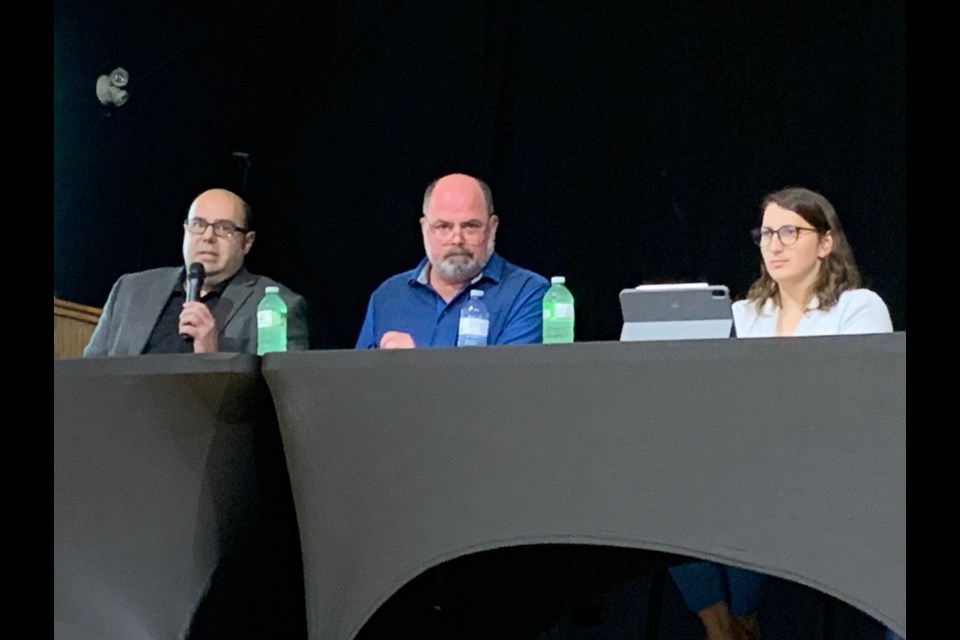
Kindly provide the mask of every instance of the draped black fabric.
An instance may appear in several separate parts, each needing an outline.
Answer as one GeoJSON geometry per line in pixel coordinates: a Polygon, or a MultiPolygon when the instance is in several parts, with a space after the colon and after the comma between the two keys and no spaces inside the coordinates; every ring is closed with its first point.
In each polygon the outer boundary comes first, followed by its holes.
{"type": "Polygon", "coordinates": [[[758,257],[748,238],[763,194],[790,184],[821,190],[837,207],[867,281],[889,304],[897,329],[905,329],[906,125],[905,7],[901,0],[853,6],[816,0],[807,3],[572,1],[520,3],[504,0],[263,3],[250,0],[151,4],[54,0],[54,292],[63,298],[100,307],[118,274],[181,262],[182,219],[191,199],[204,188],[222,185],[242,192],[256,209],[259,235],[249,259],[253,270],[277,278],[309,299],[315,348],[353,346],[370,292],[387,276],[411,267],[424,253],[417,223],[423,190],[431,179],[456,170],[488,180],[502,221],[497,248],[505,258],[546,275],[564,274],[578,304],[577,339],[616,339],[621,321],[616,293],[623,287],[661,278],[710,280],[742,295],[756,275],[758,257]],[[102,107],[94,92],[95,78],[120,65],[129,70],[129,101],[122,107],[102,107]]]}

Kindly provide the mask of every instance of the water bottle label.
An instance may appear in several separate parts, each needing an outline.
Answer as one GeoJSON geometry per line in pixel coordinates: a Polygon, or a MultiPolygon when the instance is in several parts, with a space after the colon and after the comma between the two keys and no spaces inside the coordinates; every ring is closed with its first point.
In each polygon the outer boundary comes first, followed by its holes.
{"type": "Polygon", "coordinates": [[[553,303],[552,318],[574,318],[574,305],[567,303],[553,303]]]}
{"type": "Polygon", "coordinates": [[[459,335],[483,336],[485,339],[488,334],[489,328],[489,320],[480,318],[461,318],[459,322],[459,335]]]}
{"type": "Polygon", "coordinates": [[[259,310],[257,313],[257,326],[260,328],[270,327],[280,323],[281,320],[277,311],[267,309],[269,310],[259,310]]]}

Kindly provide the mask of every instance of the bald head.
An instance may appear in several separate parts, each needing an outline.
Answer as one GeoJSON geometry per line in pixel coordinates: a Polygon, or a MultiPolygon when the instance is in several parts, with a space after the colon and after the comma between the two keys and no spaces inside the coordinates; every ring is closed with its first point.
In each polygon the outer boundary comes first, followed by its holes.
{"type": "Polygon", "coordinates": [[[457,208],[473,207],[479,203],[480,207],[485,210],[488,216],[494,213],[492,193],[489,186],[481,180],[465,174],[458,173],[444,176],[433,181],[427,188],[424,195],[423,208],[423,213],[426,214],[431,202],[435,198],[444,200],[443,204],[444,208],[452,207],[457,208]]]}
{"type": "Polygon", "coordinates": [[[237,226],[249,229],[253,228],[251,217],[252,211],[249,205],[239,196],[233,192],[222,188],[216,188],[205,191],[197,196],[191,204],[188,217],[192,217],[197,208],[218,211],[235,210],[237,214],[237,226]]]}

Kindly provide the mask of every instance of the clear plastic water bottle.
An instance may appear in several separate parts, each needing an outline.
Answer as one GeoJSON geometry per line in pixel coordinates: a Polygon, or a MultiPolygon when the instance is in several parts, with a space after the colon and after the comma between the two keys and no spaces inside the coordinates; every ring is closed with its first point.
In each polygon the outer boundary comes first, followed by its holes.
{"type": "Polygon", "coordinates": [[[482,299],[484,292],[478,289],[472,289],[470,293],[470,298],[465,306],[461,310],[457,343],[457,347],[470,346],[486,346],[489,329],[489,312],[482,299]]]}
{"type": "Polygon", "coordinates": [[[543,297],[543,343],[574,343],[574,324],[575,320],[574,307],[574,299],[571,292],[565,287],[565,276],[553,276],[551,280],[551,286],[543,297]]]}
{"type": "Polygon", "coordinates": [[[265,294],[258,306],[257,313],[257,354],[262,355],[269,352],[287,351],[287,306],[279,294],[279,288],[275,286],[266,286],[265,294]]]}

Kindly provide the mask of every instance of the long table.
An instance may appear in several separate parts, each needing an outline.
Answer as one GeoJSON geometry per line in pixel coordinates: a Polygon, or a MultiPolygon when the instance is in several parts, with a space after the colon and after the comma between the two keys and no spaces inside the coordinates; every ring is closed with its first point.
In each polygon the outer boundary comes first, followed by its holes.
{"type": "Polygon", "coordinates": [[[906,334],[891,335],[637,343],[596,343],[468,349],[303,352],[266,355],[261,369],[274,398],[299,522],[310,638],[353,639],[377,610],[414,579],[452,560],[491,550],[558,544],[650,550],[746,567],[799,582],[840,598],[904,634],[906,625],[906,334]]]}
{"type": "Polygon", "coordinates": [[[54,361],[54,636],[69,640],[232,637],[283,637],[303,630],[303,590],[295,516],[271,399],[259,371],[259,358],[239,355],[153,356],[54,361]]]}

